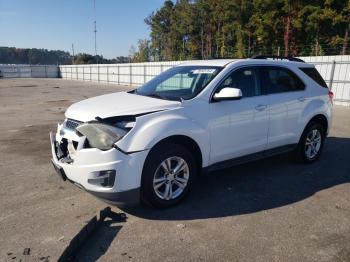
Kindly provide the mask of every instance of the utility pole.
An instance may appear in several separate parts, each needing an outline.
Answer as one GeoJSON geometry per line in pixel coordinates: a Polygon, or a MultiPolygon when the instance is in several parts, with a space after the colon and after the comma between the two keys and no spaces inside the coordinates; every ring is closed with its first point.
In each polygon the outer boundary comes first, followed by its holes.
{"type": "Polygon", "coordinates": [[[74,45],[72,42],[72,64],[74,64],[75,56],[74,49],[74,45]]]}
{"type": "Polygon", "coordinates": [[[96,2],[97,1],[93,0],[94,2],[94,32],[95,48],[95,55],[97,62],[98,65],[97,47],[97,33],[96,18],[96,2]]]}

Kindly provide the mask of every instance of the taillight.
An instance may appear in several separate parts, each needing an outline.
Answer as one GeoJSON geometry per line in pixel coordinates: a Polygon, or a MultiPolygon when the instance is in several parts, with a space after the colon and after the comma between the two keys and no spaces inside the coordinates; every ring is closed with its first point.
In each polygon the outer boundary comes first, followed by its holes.
{"type": "Polygon", "coordinates": [[[329,91],[328,94],[330,100],[333,105],[333,103],[334,93],[331,91],[329,91]]]}

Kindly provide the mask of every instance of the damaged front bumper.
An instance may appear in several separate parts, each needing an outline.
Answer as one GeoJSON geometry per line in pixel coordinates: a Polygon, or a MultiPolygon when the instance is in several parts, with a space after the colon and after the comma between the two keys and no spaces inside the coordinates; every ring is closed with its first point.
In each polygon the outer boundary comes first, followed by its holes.
{"type": "Polygon", "coordinates": [[[57,173],[61,176],[63,180],[67,180],[90,193],[103,200],[113,204],[122,204],[133,205],[139,203],[140,198],[139,191],[141,180],[142,168],[148,152],[147,150],[129,154],[122,152],[115,148],[105,151],[95,148],[85,148],[85,137],[79,137],[75,132],[64,127],[64,125],[58,125],[57,134],[50,133],[50,137],[52,156],[52,163],[57,173]]]}

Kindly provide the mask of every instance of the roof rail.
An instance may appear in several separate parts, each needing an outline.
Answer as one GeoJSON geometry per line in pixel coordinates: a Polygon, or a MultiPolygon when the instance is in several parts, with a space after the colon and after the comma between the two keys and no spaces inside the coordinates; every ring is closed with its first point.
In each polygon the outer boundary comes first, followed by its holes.
{"type": "Polygon", "coordinates": [[[305,61],[301,59],[295,57],[289,56],[286,57],[282,56],[276,56],[270,55],[272,56],[264,55],[254,55],[256,56],[252,56],[251,59],[264,59],[281,60],[287,60],[295,62],[300,62],[305,63],[305,61]]]}

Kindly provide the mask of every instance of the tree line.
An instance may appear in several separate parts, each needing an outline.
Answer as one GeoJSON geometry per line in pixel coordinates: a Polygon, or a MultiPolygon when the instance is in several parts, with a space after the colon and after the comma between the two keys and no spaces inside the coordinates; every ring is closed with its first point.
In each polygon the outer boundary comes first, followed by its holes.
{"type": "Polygon", "coordinates": [[[146,18],[145,22],[150,28],[150,39],[140,39],[135,47],[131,46],[129,56],[121,56],[111,59],[107,59],[100,55],[96,56],[82,53],[73,56],[68,52],[57,50],[35,49],[37,48],[25,49],[10,47],[0,47],[0,63],[45,64],[74,64],[119,63],[153,61],[224,58],[242,58],[260,54],[288,56],[300,56],[349,54],[350,0],[178,0],[174,1],[166,0],[161,7],[146,18]]]}
{"type": "Polygon", "coordinates": [[[63,51],[59,50],[52,50],[32,48],[0,47],[0,64],[65,64],[94,64],[98,63],[102,64],[121,63],[127,63],[131,61],[130,57],[121,56],[111,59],[107,59],[102,56],[98,55],[96,56],[84,53],[79,53],[73,56],[68,52],[63,51]]]}
{"type": "Polygon", "coordinates": [[[67,52],[59,50],[51,50],[32,48],[26,48],[4,47],[0,47],[0,63],[7,64],[63,64],[70,63],[72,60],[70,54],[67,52]]]}
{"type": "Polygon", "coordinates": [[[144,20],[151,30],[150,39],[139,40],[137,50],[132,53],[133,61],[138,62],[144,61],[225,58],[242,58],[260,54],[292,56],[329,55],[349,54],[348,45],[350,18],[350,0],[193,0],[177,0],[176,2],[168,0],[161,7],[144,20]]]}

